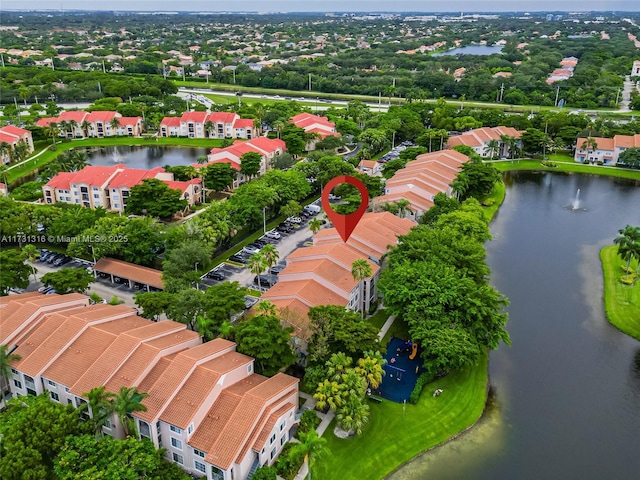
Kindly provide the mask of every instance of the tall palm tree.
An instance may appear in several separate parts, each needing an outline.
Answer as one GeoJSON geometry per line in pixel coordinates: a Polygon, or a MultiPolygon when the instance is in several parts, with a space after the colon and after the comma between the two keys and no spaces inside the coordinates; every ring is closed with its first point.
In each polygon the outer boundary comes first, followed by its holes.
{"type": "Polygon", "coordinates": [[[365,404],[362,397],[349,396],[336,411],[336,419],[339,426],[346,431],[358,435],[362,434],[363,429],[369,420],[369,408],[367,404],[365,404]]]}
{"type": "Polygon", "coordinates": [[[279,257],[279,253],[275,246],[271,244],[267,244],[262,248],[261,252],[264,258],[267,269],[270,269],[278,263],[279,257]]]}
{"type": "Polygon", "coordinates": [[[23,161],[28,156],[29,150],[29,146],[25,141],[20,141],[16,143],[10,153],[12,160],[16,163],[23,161]]]}
{"type": "Polygon", "coordinates": [[[118,117],[114,117],[110,122],[111,130],[112,128],[112,133],[114,136],[117,135],[117,128],[121,125],[120,121],[118,117]]]}
{"type": "Polygon", "coordinates": [[[356,373],[360,374],[365,379],[367,386],[376,389],[382,381],[382,379],[386,372],[383,367],[386,361],[379,352],[365,352],[365,357],[358,359],[358,364],[355,368],[356,373]]]}
{"type": "MultiPolygon", "coordinates": [[[[31,244],[27,244],[22,248],[22,252],[25,256],[30,262],[35,262],[38,257],[40,256],[39,252],[35,246],[31,244]]],[[[30,266],[32,274],[33,274],[34,282],[38,281],[36,275],[37,270],[34,266],[30,266]]]]}
{"type": "Polygon", "coordinates": [[[308,461],[308,474],[307,478],[311,479],[311,468],[314,460],[327,452],[327,440],[319,436],[315,429],[312,429],[307,432],[301,432],[298,437],[299,443],[294,444],[292,451],[294,451],[296,455],[304,456],[308,461]]]}
{"type": "Polygon", "coordinates": [[[9,159],[9,154],[11,150],[11,145],[8,143],[4,141],[0,143],[0,165],[4,165],[4,160],[5,158],[9,159]]]}
{"type": "Polygon", "coordinates": [[[589,161],[589,155],[590,153],[598,148],[598,146],[597,142],[593,137],[589,136],[588,138],[583,141],[580,147],[583,150],[587,150],[586,158],[585,161],[589,161]]]}
{"type": "Polygon", "coordinates": [[[21,358],[20,356],[9,351],[7,345],[0,345],[0,395],[3,397],[8,388],[8,380],[11,376],[12,363],[19,361],[21,358]]]}
{"type": "Polygon", "coordinates": [[[102,431],[102,428],[115,412],[114,407],[114,402],[115,394],[106,391],[104,386],[94,388],[89,392],[83,394],[83,397],[88,398],[88,404],[82,404],[87,405],[91,412],[92,417],[95,430],[95,435],[97,439],[102,431]]]}
{"type": "Polygon", "coordinates": [[[406,212],[414,213],[413,212],[413,211],[410,207],[410,203],[407,199],[401,198],[403,199],[399,199],[396,203],[398,207],[398,212],[400,216],[400,218],[405,218],[406,212]]]}
{"type": "Polygon", "coordinates": [[[338,383],[334,381],[325,380],[321,383],[319,383],[315,393],[314,393],[313,397],[316,401],[316,408],[320,410],[330,409],[335,410],[342,404],[342,399],[340,387],[338,383]]]}
{"type": "Polygon", "coordinates": [[[248,260],[247,265],[250,271],[254,274],[258,276],[258,286],[261,291],[261,287],[260,276],[265,269],[266,265],[265,258],[261,251],[252,255],[248,260]]]}
{"type": "Polygon", "coordinates": [[[89,137],[89,131],[91,127],[91,123],[84,119],[80,125],[81,130],[82,129],[84,138],[85,137],[89,137]]]}
{"type": "Polygon", "coordinates": [[[210,120],[206,120],[204,124],[204,127],[208,137],[211,138],[212,136],[211,134],[214,127],[214,125],[212,121],[210,120]]]}
{"type": "Polygon", "coordinates": [[[7,180],[8,178],[8,165],[7,165],[3,163],[2,162],[0,158],[0,181],[5,184],[5,186],[7,190],[8,193],[9,190],[9,185],[7,180]]]}
{"type": "Polygon", "coordinates": [[[268,300],[262,300],[255,308],[257,312],[261,315],[266,316],[277,316],[277,307],[273,303],[268,300]]]}
{"type": "Polygon", "coordinates": [[[218,330],[219,330],[219,337],[224,339],[231,340],[233,339],[234,335],[234,329],[233,324],[228,320],[224,320],[226,321],[223,321],[218,330]]]}
{"type": "MultiPolygon", "coordinates": [[[[626,260],[626,267],[627,275],[629,275],[630,264],[632,259],[635,257],[640,265],[640,227],[634,227],[628,224],[626,227],[618,231],[619,236],[614,239],[614,244],[618,245],[618,253],[622,258],[626,260]]],[[[636,268],[636,273],[638,272],[638,268],[636,268]]]]}
{"type": "Polygon", "coordinates": [[[69,120],[68,123],[68,125],[72,134],[72,137],[75,138],[76,136],[76,130],[78,126],[78,122],[74,120],[69,120]]]}
{"type": "Polygon", "coordinates": [[[66,139],[68,137],[69,123],[69,122],[65,120],[61,120],[63,121],[58,122],[58,126],[63,134],[66,139]]]}
{"type": "Polygon", "coordinates": [[[280,121],[281,120],[277,120],[272,123],[273,130],[274,129],[277,133],[277,137],[279,140],[281,130],[283,129],[285,125],[284,122],[280,121]]]}
{"type": "Polygon", "coordinates": [[[60,135],[61,131],[57,123],[55,122],[51,122],[47,128],[46,130],[47,136],[50,136],[52,140],[53,149],[55,150],[56,140],[54,139],[60,135]]]}
{"type": "Polygon", "coordinates": [[[146,411],[147,407],[140,402],[149,394],[138,392],[137,387],[127,387],[123,386],[118,393],[113,396],[113,408],[114,412],[118,417],[123,427],[126,436],[137,434],[134,421],[130,415],[134,412],[142,411],[146,411]]]}
{"type": "Polygon", "coordinates": [[[492,159],[499,155],[500,149],[500,142],[496,139],[492,139],[486,144],[485,149],[486,154],[492,159]]]}
{"type": "Polygon", "coordinates": [[[359,308],[361,312],[361,319],[364,315],[365,303],[364,280],[371,277],[373,273],[370,265],[368,261],[364,259],[358,259],[353,262],[352,265],[351,273],[354,279],[359,282],[360,303],[359,308]]]}
{"type": "Polygon", "coordinates": [[[327,373],[327,377],[334,381],[340,381],[343,375],[350,369],[352,362],[352,358],[343,353],[344,352],[339,352],[331,355],[330,359],[325,363],[328,368],[327,373]]]}
{"type": "Polygon", "coordinates": [[[314,218],[310,220],[308,225],[310,229],[314,235],[321,229],[323,224],[321,220],[317,218],[314,217],[314,218]]]}

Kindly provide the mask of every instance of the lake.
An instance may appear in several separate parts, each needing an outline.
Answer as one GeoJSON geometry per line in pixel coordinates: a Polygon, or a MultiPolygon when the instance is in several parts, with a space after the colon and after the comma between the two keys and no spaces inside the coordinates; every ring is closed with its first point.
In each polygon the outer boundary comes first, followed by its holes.
{"type": "Polygon", "coordinates": [[[494,239],[487,244],[488,261],[493,271],[492,283],[510,299],[508,328],[512,341],[511,347],[501,345],[490,357],[491,394],[487,409],[479,424],[458,439],[424,454],[388,477],[395,480],[431,478],[462,479],[639,479],[640,465],[640,342],[621,333],[609,324],[603,311],[601,267],[598,254],[602,246],[611,245],[619,230],[627,224],[640,225],[640,183],[605,177],[540,172],[542,173],[506,173],[507,196],[491,226],[494,239]],[[572,208],[579,188],[577,209],[572,208]]]}
{"type": "Polygon", "coordinates": [[[98,147],[85,149],[89,156],[89,163],[93,165],[106,166],[121,163],[131,168],[150,169],[167,165],[175,166],[178,165],[188,165],[195,163],[199,156],[206,156],[210,149],[199,147],[189,147],[185,148],[181,147],[149,146],[119,146],[117,147],[98,147]]]}
{"type": "Polygon", "coordinates": [[[483,56],[501,53],[503,47],[501,46],[473,45],[452,49],[445,52],[437,53],[433,55],[434,57],[443,56],[476,55],[483,55],[483,56]]]}

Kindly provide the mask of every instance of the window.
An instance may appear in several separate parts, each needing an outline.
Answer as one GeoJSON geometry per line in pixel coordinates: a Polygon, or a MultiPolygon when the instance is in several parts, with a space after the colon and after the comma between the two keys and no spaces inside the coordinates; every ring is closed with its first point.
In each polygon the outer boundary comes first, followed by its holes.
{"type": "Polygon", "coordinates": [[[109,419],[106,419],[104,423],[104,427],[108,429],[111,429],[111,423],[109,419]]]}
{"type": "Polygon", "coordinates": [[[14,379],[14,383],[15,387],[20,388],[18,389],[22,389],[22,385],[20,381],[14,379]]]}
{"type": "Polygon", "coordinates": [[[58,402],[59,400],[59,395],[55,392],[50,392],[50,396],[53,400],[58,402]]]}
{"type": "Polygon", "coordinates": [[[64,387],[65,392],[68,393],[69,393],[70,390],[69,387],[64,387]]]}
{"type": "Polygon", "coordinates": [[[171,445],[176,448],[181,450],[182,448],[182,442],[179,440],[173,437],[171,437],[171,445]]]}
{"type": "Polygon", "coordinates": [[[139,427],[140,435],[143,437],[150,439],[151,437],[149,424],[147,422],[141,421],[139,423],[139,427]]]}
{"type": "Polygon", "coordinates": [[[178,453],[174,453],[172,454],[173,458],[173,461],[179,464],[183,464],[184,462],[182,455],[176,454],[178,453]]]}
{"type": "Polygon", "coordinates": [[[247,368],[248,373],[251,373],[252,371],[252,364],[249,364],[247,368]]]}
{"type": "Polygon", "coordinates": [[[276,449],[271,450],[270,459],[273,460],[276,454],[276,449]]]}
{"type": "Polygon", "coordinates": [[[182,432],[181,428],[171,425],[170,424],[170,429],[171,431],[176,433],[181,434],[182,432]]]}
{"type": "Polygon", "coordinates": [[[286,442],[286,435],[283,435],[281,438],[280,443],[282,447],[286,442]]]}
{"type": "Polygon", "coordinates": [[[280,426],[280,431],[282,431],[286,426],[286,419],[280,426]]]}
{"type": "Polygon", "coordinates": [[[11,369],[12,374],[17,375],[18,375],[19,372],[16,369],[12,368],[11,369]]]}
{"type": "Polygon", "coordinates": [[[48,384],[51,386],[56,387],[57,385],[54,381],[50,380],[48,380],[48,384]]]}
{"type": "Polygon", "coordinates": [[[93,196],[96,200],[97,199],[101,197],[100,196],[98,193],[94,193],[93,196]]]}
{"type": "Polygon", "coordinates": [[[188,434],[191,434],[193,432],[194,428],[193,424],[192,424],[188,426],[188,434]]]}
{"type": "Polygon", "coordinates": [[[205,452],[200,451],[196,449],[193,449],[194,455],[198,456],[202,458],[205,458],[206,455],[205,452]]]}
{"type": "Polygon", "coordinates": [[[199,472],[206,473],[206,467],[203,463],[196,461],[194,461],[194,465],[195,469],[199,471],[199,472]]]}
{"type": "Polygon", "coordinates": [[[274,444],[272,443],[274,442],[276,438],[276,434],[275,433],[271,436],[270,440],[270,444],[274,444]]]}

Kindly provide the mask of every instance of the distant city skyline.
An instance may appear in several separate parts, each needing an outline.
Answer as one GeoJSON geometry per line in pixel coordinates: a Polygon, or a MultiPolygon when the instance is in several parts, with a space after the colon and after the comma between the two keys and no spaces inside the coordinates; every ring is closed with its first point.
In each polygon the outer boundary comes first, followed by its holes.
{"type": "Polygon", "coordinates": [[[7,10],[33,10],[37,9],[58,10],[102,10],[153,11],[197,11],[218,12],[222,11],[265,12],[402,12],[410,11],[417,12],[458,12],[553,11],[640,11],[640,3],[627,0],[537,0],[529,2],[508,0],[488,0],[481,2],[474,0],[453,0],[448,2],[434,1],[399,0],[391,2],[387,0],[325,0],[321,2],[301,2],[297,0],[246,0],[238,3],[226,2],[213,2],[209,0],[184,0],[180,2],[173,0],[113,0],[100,4],[92,4],[82,0],[2,0],[2,9],[7,10]]]}

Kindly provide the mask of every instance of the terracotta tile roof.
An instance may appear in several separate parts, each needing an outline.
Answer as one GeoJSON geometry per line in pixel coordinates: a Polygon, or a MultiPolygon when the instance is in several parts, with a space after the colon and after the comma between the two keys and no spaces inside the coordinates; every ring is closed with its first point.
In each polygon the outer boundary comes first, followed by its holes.
{"type": "MultiPolygon", "coordinates": [[[[330,284],[339,291],[346,292],[347,296],[358,284],[359,282],[355,280],[351,273],[351,268],[334,261],[330,258],[322,259],[307,259],[290,262],[284,270],[279,275],[279,281],[295,281],[303,278],[324,280],[330,284]]],[[[372,269],[374,275],[378,271],[379,267],[371,261],[368,261],[372,269]]]]}
{"type": "Polygon", "coordinates": [[[233,169],[240,171],[241,169],[241,164],[234,158],[236,157],[229,157],[223,158],[225,157],[221,158],[217,158],[208,162],[206,165],[202,165],[195,163],[191,165],[195,167],[199,168],[203,166],[210,165],[216,163],[229,163],[233,169]]]}
{"type": "Polygon", "coordinates": [[[270,153],[274,152],[279,149],[286,151],[286,146],[285,142],[279,139],[270,139],[266,137],[257,137],[245,142],[250,145],[260,150],[270,153]]]}
{"type": "Polygon", "coordinates": [[[72,184],[84,184],[92,186],[99,186],[103,185],[119,170],[127,167],[123,165],[103,166],[92,166],[90,165],[75,173],[68,181],[72,184]]]}
{"type": "Polygon", "coordinates": [[[19,142],[20,141],[19,137],[0,131],[0,143],[4,142],[5,143],[9,143],[7,144],[13,145],[19,142]]]}
{"type": "Polygon", "coordinates": [[[252,358],[237,352],[229,352],[197,366],[161,414],[160,419],[167,423],[186,429],[203,403],[215,388],[219,379],[224,375],[238,368],[246,369],[248,365],[254,362],[252,358]]]}
{"type": "Polygon", "coordinates": [[[143,378],[138,386],[139,391],[147,393],[152,387],[161,377],[171,364],[173,360],[178,354],[179,352],[161,358],[153,367],[147,375],[143,378]]]}
{"type": "Polygon", "coordinates": [[[27,299],[31,299],[43,297],[44,295],[43,293],[33,291],[35,292],[25,292],[18,294],[14,294],[0,297],[0,308],[8,305],[12,305],[16,306],[24,304],[27,299]]]}
{"type": "Polygon", "coordinates": [[[74,121],[78,123],[78,128],[88,114],[89,113],[82,111],[64,111],[60,113],[57,119],[58,122],[65,121],[74,121]]]}
{"type": "Polygon", "coordinates": [[[247,128],[252,129],[254,126],[254,120],[250,119],[237,119],[233,124],[233,128],[247,128]]]}
{"type": "Polygon", "coordinates": [[[289,411],[296,408],[294,404],[290,403],[286,403],[270,415],[267,421],[257,437],[252,447],[255,451],[260,452],[269,437],[269,434],[273,429],[275,425],[279,418],[283,416],[289,411]]]}
{"type": "Polygon", "coordinates": [[[312,307],[313,306],[329,304],[346,306],[348,302],[348,298],[333,291],[314,280],[298,280],[294,281],[280,281],[262,295],[262,299],[280,299],[295,298],[312,307]]]}
{"type": "Polygon", "coordinates": [[[375,198],[374,201],[376,205],[383,205],[386,203],[391,203],[396,202],[402,199],[407,199],[410,203],[410,207],[413,212],[424,212],[433,206],[433,201],[411,191],[405,191],[403,192],[398,192],[386,194],[375,198]]]}
{"type": "Polygon", "coordinates": [[[153,421],[162,414],[163,411],[181,386],[187,379],[197,362],[201,362],[209,357],[213,358],[226,350],[231,351],[236,344],[219,338],[210,342],[179,352],[173,359],[157,381],[145,391],[150,395],[142,401],[147,408],[147,412],[137,412],[135,416],[149,422],[153,421]]]}
{"type": "Polygon", "coordinates": [[[459,135],[451,137],[448,141],[447,144],[450,148],[457,145],[466,145],[474,147],[479,147],[487,143],[491,140],[500,140],[500,135],[505,135],[517,138],[521,138],[522,132],[510,127],[499,126],[495,127],[484,127],[477,129],[470,130],[459,135]]]}
{"type": "MultiPolygon", "coordinates": [[[[278,372],[274,377],[270,378],[247,392],[234,410],[214,444],[207,452],[206,461],[227,470],[236,459],[256,428],[267,402],[277,395],[282,395],[296,387],[298,379],[278,372]]],[[[202,428],[202,423],[198,429],[202,428]]]]}
{"type": "Polygon", "coordinates": [[[237,114],[230,112],[211,112],[208,116],[207,120],[211,121],[212,123],[216,123],[233,124],[239,120],[240,120],[237,114]]]}
{"type": "Polygon", "coordinates": [[[57,123],[58,121],[57,117],[45,117],[47,118],[42,118],[37,120],[35,124],[37,126],[43,127],[47,127],[52,123],[57,123]]]}
{"type": "Polygon", "coordinates": [[[164,117],[160,124],[161,126],[174,127],[180,127],[181,120],[180,117],[164,117]]]}
{"type": "Polygon", "coordinates": [[[204,124],[206,121],[208,115],[207,112],[199,112],[196,111],[192,112],[184,112],[181,118],[181,123],[186,123],[191,122],[196,123],[200,123],[204,124]]]}
{"type": "Polygon", "coordinates": [[[163,289],[164,285],[162,279],[162,272],[154,269],[137,265],[127,262],[106,257],[99,260],[93,267],[95,271],[107,273],[157,288],[163,289]]]}
{"type": "Polygon", "coordinates": [[[90,112],[86,119],[90,123],[100,122],[105,123],[109,123],[118,115],[117,112],[111,111],[94,111],[90,112]]]}
{"type": "MultiPolygon", "coordinates": [[[[595,150],[600,150],[611,151],[615,150],[616,146],[616,142],[614,138],[591,137],[592,140],[595,140],[597,147],[595,150]]],[[[586,151],[586,149],[582,148],[583,143],[588,140],[585,138],[578,138],[576,142],[576,149],[586,151]]]]}
{"type": "Polygon", "coordinates": [[[78,294],[69,294],[65,295],[44,295],[32,299],[28,299],[9,315],[9,311],[5,307],[1,310],[0,321],[0,344],[6,344],[11,343],[18,334],[26,329],[30,328],[30,324],[38,317],[48,313],[63,310],[71,306],[75,307],[88,304],[88,297],[78,294]]]}
{"type": "Polygon", "coordinates": [[[61,172],[57,174],[44,185],[53,189],[70,190],[71,180],[75,177],[75,173],[69,172],[61,172]]]}
{"type": "Polygon", "coordinates": [[[377,166],[377,162],[372,160],[361,160],[359,164],[359,167],[364,168],[368,168],[373,170],[377,166]]]}
{"type": "Polygon", "coordinates": [[[310,306],[295,298],[290,298],[286,299],[269,299],[270,302],[275,305],[278,311],[278,316],[286,325],[294,328],[293,334],[300,338],[306,338],[309,327],[309,321],[308,314],[310,306]]]}
{"type": "Polygon", "coordinates": [[[170,188],[180,190],[183,194],[187,190],[193,185],[200,185],[203,181],[199,178],[195,178],[188,181],[164,181],[168,186],[170,188]]]}
{"type": "Polygon", "coordinates": [[[121,127],[130,126],[134,126],[141,122],[142,121],[142,117],[120,117],[119,119],[119,123],[121,127]]]}
{"type": "Polygon", "coordinates": [[[107,188],[131,188],[136,185],[141,184],[144,179],[151,178],[155,178],[157,174],[165,172],[162,167],[157,167],[150,170],[141,169],[125,168],[120,169],[110,179],[107,188]]]}
{"type": "Polygon", "coordinates": [[[19,136],[23,136],[31,133],[30,131],[13,125],[8,125],[1,128],[0,129],[3,133],[7,133],[11,135],[19,136]]]}
{"type": "Polygon", "coordinates": [[[296,249],[286,257],[288,262],[293,262],[299,259],[328,258],[345,268],[351,268],[354,261],[363,258],[360,253],[348,245],[343,243],[325,245],[315,245],[296,249]]]}

